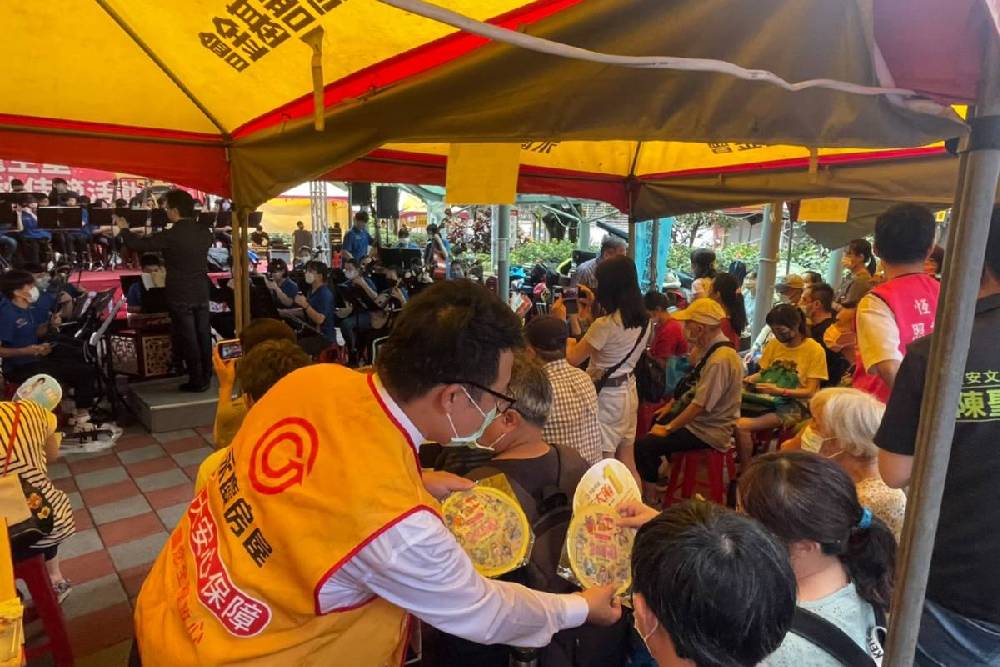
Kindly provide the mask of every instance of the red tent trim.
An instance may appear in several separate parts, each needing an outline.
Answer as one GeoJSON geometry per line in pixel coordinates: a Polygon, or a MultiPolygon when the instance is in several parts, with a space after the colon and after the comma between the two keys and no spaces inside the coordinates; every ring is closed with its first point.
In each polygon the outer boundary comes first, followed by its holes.
{"type": "MultiPolygon", "coordinates": [[[[407,51],[358,71],[327,85],[324,94],[324,104],[327,109],[340,103],[347,99],[359,97],[373,90],[397,83],[452,61],[489,43],[485,38],[461,32],[457,32],[407,51]]],[[[261,115],[237,128],[232,134],[234,138],[241,138],[285,122],[313,115],[313,97],[310,93],[261,115]]],[[[535,23],[581,2],[583,0],[536,0],[529,4],[489,20],[493,24],[513,29],[535,23]]]]}
{"type": "Polygon", "coordinates": [[[219,134],[194,132],[159,128],[151,128],[63,119],[6,114],[0,113],[0,126],[11,130],[24,129],[46,129],[123,138],[162,139],[178,142],[192,142],[200,144],[211,144],[222,145],[222,139],[219,134]]]}
{"type": "MultiPolygon", "coordinates": [[[[753,172],[757,171],[802,168],[809,168],[809,158],[788,158],[788,159],[749,163],[720,167],[699,168],[667,172],[642,174],[637,177],[641,181],[648,181],[697,176],[753,172]]],[[[891,159],[909,159],[948,154],[942,146],[910,149],[897,149],[860,153],[845,153],[818,157],[817,164],[821,167],[842,164],[854,164],[891,159]]]]}

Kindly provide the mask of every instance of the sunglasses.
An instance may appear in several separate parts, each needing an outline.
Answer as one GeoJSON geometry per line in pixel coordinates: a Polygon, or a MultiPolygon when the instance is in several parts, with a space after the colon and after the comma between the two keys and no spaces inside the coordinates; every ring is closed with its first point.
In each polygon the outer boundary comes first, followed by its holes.
{"type": "Polygon", "coordinates": [[[458,384],[470,386],[486,393],[494,397],[496,404],[498,413],[503,413],[513,408],[516,403],[516,399],[508,395],[493,390],[475,382],[457,379],[448,379],[440,381],[445,384],[458,384]]]}

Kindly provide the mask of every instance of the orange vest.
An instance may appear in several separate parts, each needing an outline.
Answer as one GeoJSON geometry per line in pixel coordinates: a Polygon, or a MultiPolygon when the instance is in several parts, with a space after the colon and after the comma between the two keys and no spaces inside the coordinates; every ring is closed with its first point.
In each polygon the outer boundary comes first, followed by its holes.
{"type": "Polygon", "coordinates": [[[424,509],[438,514],[438,506],[422,486],[416,447],[377,394],[376,379],[335,365],[321,364],[298,370],[280,382],[249,412],[229,450],[176,527],[145,581],[136,605],[135,624],[143,662],[146,667],[200,665],[343,665],[353,667],[401,665],[408,636],[407,613],[376,596],[351,608],[322,612],[319,608],[319,590],[336,570],[374,537],[409,514],[424,509]]]}

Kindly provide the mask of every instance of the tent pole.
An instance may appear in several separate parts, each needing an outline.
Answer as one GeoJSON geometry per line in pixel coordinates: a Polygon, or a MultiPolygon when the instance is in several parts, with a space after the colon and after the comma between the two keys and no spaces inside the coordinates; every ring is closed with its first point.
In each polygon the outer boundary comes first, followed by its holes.
{"type": "Polygon", "coordinates": [[[841,247],[831,252],[828,258],[828,264],[825,278],[827,283],[836,291],[839,287],[843,279],[844,272],[842,267],[842,263],[845,253],[845,247],[841,247]]]}
{"type": "Polygon", "coordinates": [[[660,229],[660,221],[657,217],[651,223],[650,254],[649,268],[650,290],[655,291],[660,291],[660,283],[658,273],[659,231],[660,229]]]}
{"type": "Polygon", "coordinates": [[[509,303],[510,299],[510,219],[511,205],[498,205],[497,210],[497,223],[495,227],[497,255],[498,294],[505,303],[509,303]]]}
{"type": "Polygon", "coordinates": [[[630,212],[628,222],[627,256],[634,261],[636,260],[636,249],[638,241],[638,238],[636,226],[637,223],[632,214],[630,212]]]}
{"type": "Polygon", "coordinates": [[[786,269],[785,274],[787,275],[791,273],[791,268],[793,248],[795,227],[794,229],[794,222],[790,216],[788,224],[788,241],[786,261],[786,269]]]}
{"type": "Polygon", "coordinates": [[[763,218],[763,230],[761,239],[757,286],[755,298],[755,307],[751,333],[752,339],[756,338],[764,326],[767,314],[772,307],[774,289],[776,281],[776,272],[782,232],[783,202],[775,202],[766,205],[763,218]]]}
{"type": "Polygon", "coordinates": [[[232,250],[232,267],[231,271],[233,279],[235,326],[238,335],[250,320],[249,305],[249,266],[247,252],[247,227],[249,210],[244,207],[237,207],[234,203],[232,210],[235,218],[233,227],[232,250]]]}
{"type": "Polygon", "coordinates": [[[990,127],[995,128],[1000,116],[1000,45],[993,39],[986,55],[976,107],[976,117],[986,122],[977,125],[975,119],[962,181],[963,187],[956,195],[957,220],[949,235],[941,297],[939,301],[916,442],[914,466],[895,581],[899,582],[894,595],[885,667],[901,667],[913,665],[940,508],[949,462],[959,398],[963,380],[992,211],[1000,178],[1000,148],[990,145],[990,127]]]}

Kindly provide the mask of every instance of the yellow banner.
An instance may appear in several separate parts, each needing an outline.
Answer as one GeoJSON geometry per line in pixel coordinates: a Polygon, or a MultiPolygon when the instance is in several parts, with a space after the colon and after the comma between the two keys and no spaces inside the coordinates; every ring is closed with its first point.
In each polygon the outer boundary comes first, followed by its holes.
{"type": "Polygon", "coordinates": [[[448,163],[446,175],[446,201],[451,204],[515,204],[518,172],[520,160],[521,148],[519,144],[451,144],[448,156],[448,163]]]}
{"type": "Polygon", "coordinates": [[[798,218],[802,221],[811,222],[843,223],[847,222],[850,198],[820,198],[816,199],[806,199],[801,201],[798,218]]]}

